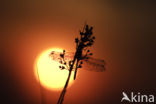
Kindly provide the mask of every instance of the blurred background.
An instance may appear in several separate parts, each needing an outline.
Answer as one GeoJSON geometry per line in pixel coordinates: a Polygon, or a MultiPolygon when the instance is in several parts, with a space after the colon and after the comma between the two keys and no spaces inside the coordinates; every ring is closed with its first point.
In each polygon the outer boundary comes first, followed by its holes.
{"type": "MultiPolygon", "coordinates": [[[[93,32],[96,37],[96,40],[92,50],[94,57],[106,60],[106,71],[102,73],[90,72],[91,71],[80,70],[77,79],[72,86],[68,89],[64,104],[119,104],[121,100],[123,91],[130,95],[131,92],[149,95],[150,94],[156,94],[156,82],[155,78],[156,74],[155,60],[156,32],[156,9],[154,1],[126,0],[52,0],[5,0],[0,3],[0,9],[1,13],[0,20],[1,21],[0,26],[1,28],[0,37],[0,104],[40,104],[40,93],[39,84],[34,75],[34,63],[38,55],[43,51],[49,48],[62,48],[68,51],[74,51],[75,47],[74,38],[78,36],[80,31],[83,27],[85,22],[94,27],[93,32]]],[[[44,89],[45,104],[56,104],[59,96],[60,92],[57,92],[44,89]]]]}

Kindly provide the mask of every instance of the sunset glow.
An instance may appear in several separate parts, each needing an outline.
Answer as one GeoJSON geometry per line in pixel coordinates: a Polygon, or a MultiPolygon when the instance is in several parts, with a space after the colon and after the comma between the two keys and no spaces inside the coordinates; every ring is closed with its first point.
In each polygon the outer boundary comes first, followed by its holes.
{"type": "MultiPolygon", "coordinates": [[[[62,52],[62,49],[56,48],[51,48],[53,49],[48,49],[42,52],[39,55],[36,60],[35,65],[35,76],[38,81],[39,81],[40,78],[40,81],[41,85],[48,89],[56,91],[61,90],[64,86],[69,73],[68,70],[60,70],[59,67],[60,64],[56,61],[52,60],[49,55],[51,51],[57,51],[62,52]],[[38,75],[37,73],[39,73],[39,77],[38,75]]],[[[73,79],[73,73],[71,77],[71,79],[69,83],[69,86],[72,85],[73,79]]]]}

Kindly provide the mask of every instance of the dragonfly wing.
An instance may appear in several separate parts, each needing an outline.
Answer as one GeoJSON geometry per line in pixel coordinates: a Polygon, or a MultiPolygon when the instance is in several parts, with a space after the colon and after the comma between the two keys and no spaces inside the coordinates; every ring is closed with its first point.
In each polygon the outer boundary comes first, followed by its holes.
{"type": "Polygon", "coordinates": [[[55,61],[59,61],[59,57],[61,53],[61,52],[52,51],[49,55],[51,59],[55,61]]]}
{"type": "MultiPolygon", "coordinates": [[[[82,68],[85,70],[93,71],[97,72],[101,72],[105,70],[105,64],[104,60],[97,59],[92,57],[88,57],[90,58],[86,60],[87,59],[83,60],[83,63],[82,68]]],[[[61,57],[60,58],[60,54],[62,54],[62,52],[60,52],[52,51],[49,56],[53,59],[52,60],[59,62],[61,57]]],[[[71,61],[72,59],[73,61],[74,56],[74,52],[66,52],[64,56],[64,60],[67,62],[71,61]]]]}
{"type": "MultiPolygon", "coordinates": [[[[62,52],[60,52],[52,51],[49,56],[53,59],[52,60],[59,62],[61,57],[60,58],[60,54],[62,54],[62,52]]],[[[74,54],[74,52],[66,52],[64,56],[65,61],[68,61],[73,60],[74,54]]]]}
{"type": "Polygon", "coordinates": [[[70,61],[74,59],[74,52],[66,52],[65,55],[64,59],[67,61],[70,61]]]}
{"type": "Polygon", "coordinates": [[[88,60],[83,60],[82,69],[91,71],[100,72],[104,71],[105,69],[105,61],[103,60],[98,59],[91,57],[90,56],[88,60]]]}

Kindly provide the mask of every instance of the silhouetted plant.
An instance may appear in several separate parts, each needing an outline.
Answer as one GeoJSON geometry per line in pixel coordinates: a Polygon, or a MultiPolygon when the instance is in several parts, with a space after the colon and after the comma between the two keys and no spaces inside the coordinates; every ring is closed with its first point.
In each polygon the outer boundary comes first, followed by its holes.
{"type": "MultiPolygon", "coordinates": [[[[93,31],[92,33],[93,27],[86,25],[85,25],[83,30],[78,32],[80,33],[80,36],[76,38],[75,37],[76,48],[76,52],[75,50],[74,56],[72,60],[66,60],[65,58],[66,52],[64,49],[63,52],[59,54],[59,58],[58,59],[60,64],[59,68],[62,70],[66,69],[69,70],[69,74],[65,85],[63,91],[62,91],[58,101],[57,104],[62,104],[64,99],[64,98],[67,88],[71,74],[72,70],[76,71],[74,73],[74,81],[76,78],[76,74],[78,69],[83,67],[83,61],[88,61],[88,59],[94,54],[89,50],[89,46],[90,47],[94,44],[95,38],[95,36],[93,36],[93,31]]],[[[54,51],[53,53],[52,51],[50,55],[54,55],[54,51]]],[[[103,66],[102,66],[103,68],[105,67],[103,66]]]]}

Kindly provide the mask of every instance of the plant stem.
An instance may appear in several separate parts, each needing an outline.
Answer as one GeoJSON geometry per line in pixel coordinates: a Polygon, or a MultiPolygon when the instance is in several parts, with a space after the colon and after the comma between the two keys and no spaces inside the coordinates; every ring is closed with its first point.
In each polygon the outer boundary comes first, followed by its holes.
{"type": "Polygon", "coordinates": [[[68,85],[71,75],[72,70],[76,60],[76,54],[73,61],[73,64],[70,66],[69,73],[66,83],[61,93],[58,101],[57,104],[63,104],[64,97],[67,89],[68,85]]]}

